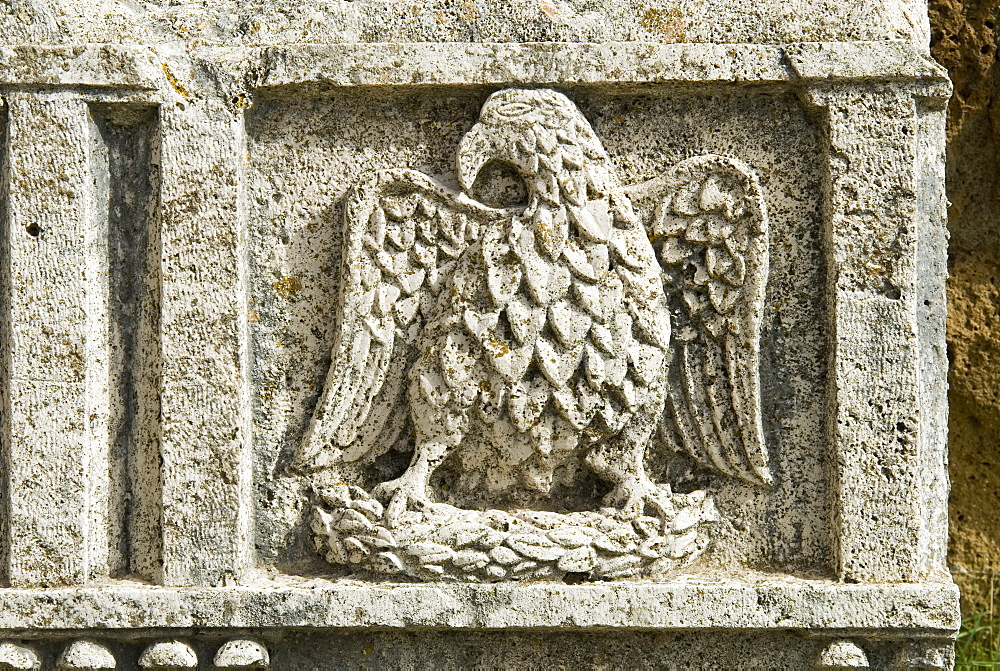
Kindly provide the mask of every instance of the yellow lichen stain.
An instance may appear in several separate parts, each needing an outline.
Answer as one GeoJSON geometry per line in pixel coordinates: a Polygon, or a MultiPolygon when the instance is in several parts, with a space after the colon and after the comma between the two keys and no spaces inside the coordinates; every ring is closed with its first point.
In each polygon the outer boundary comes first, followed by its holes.
{"type": "Polygon", "coordinates": [[[496,350],[495,357],[498,358],[504,356],[509,353],[510,350],[507,344],[501,341],[495,339],[491,339],[486,342],[496,350]]]}
{"type": "Polygon", "coordinates": [[[648,8],[640,21],[642,26],[651,31],[659,31],[668,42],[684,41],[686,36],[682,10],[675,8],[669,10],[657,8],[648,8]]]}
{"type": "Polygon", "coordinates": [[[481,16],[481,12],[477,9],[473,0],[461,0],[457,8],[457,12],[461,20],[468,23],[473,22],[481,16]]]}
{"type": "Polygon", "coordinates": [[[259,322],[260,320],[259,313],[255,310],[248,310],[248,321],[255,322],[259,322]]]}
{"type": "Polygon", "coordinates": [[[184,87],[173,73],[169,69],[166,63],[162,63],[161,66],[165,76],[168,82],[175,91],[183,98],[187,101],[191,101],[191,97],[188,91],[184,87]]]}
{"type": "Polygon", "coordinates": [[[273,287],[277,294],[288,301],[299,291],[303,288],[302,282],[296,277],[287,277],[273,283],[273,287]]]}
{"type": "Polygon", "coordinates": [[[547,0],[542,0],[539,4],[539,8],[542,13],[546,15],[550,19],[554,19],[558,17],[559,13],[557,8],[552,3],[547,0]]]}
{"type": "Polygon", "coordinates": [[[548,224],[536,222],[535,229],[538,236],[544,244],[551,245],[552,241],[552,229],[548,224]]]}
{"type": "Polygon", "coordinates": [[[363,655],[367,655],[371,654],[374,650],[372,646],[365,646],[362,650],[363,655]]]}

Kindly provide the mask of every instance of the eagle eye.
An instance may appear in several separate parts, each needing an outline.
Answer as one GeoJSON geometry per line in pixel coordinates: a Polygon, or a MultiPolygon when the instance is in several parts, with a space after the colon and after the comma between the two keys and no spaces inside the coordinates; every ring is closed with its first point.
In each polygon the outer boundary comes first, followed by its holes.
{"type": "Polygon", "coordinates": [[[501,105],[497,110],[497,112],[500,116],[507,117],[516,117],[528,113],[532,108],[532,106],[526,103],[520,102],[512,102],[501,105]]]}

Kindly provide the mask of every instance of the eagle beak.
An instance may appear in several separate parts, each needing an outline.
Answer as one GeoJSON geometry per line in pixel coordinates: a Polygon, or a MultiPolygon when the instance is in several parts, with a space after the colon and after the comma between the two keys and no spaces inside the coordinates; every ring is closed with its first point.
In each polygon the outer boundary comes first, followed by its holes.
{"type": "Polygon", "coordinates": [[[505,163],[514,168],[527,183],[533,178],[535,166],[526,161],[526,156],[516,147],[521,135],[518,128],[496,124],[484,125],[478,122],[461,140],[457,154],[457,164],[458,180],[464,192],[471,196],[473,186],[480,171],[488,162],[495,161],[505,163]]]}
{"type": "Polygon", "coordinates": [[[493,158],[495,150],[494,142],[489,133],[484,132],[481,124],[477,123],[461,140],[457,154],[457,172],[459,184],[467,194],[471,194],[473,185],[481,168],[493,158]]]}

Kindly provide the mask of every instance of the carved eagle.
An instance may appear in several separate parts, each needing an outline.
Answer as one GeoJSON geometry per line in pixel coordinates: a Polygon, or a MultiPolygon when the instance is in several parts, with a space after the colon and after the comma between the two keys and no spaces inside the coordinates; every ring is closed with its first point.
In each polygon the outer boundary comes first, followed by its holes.
{"type": "Polygon", "coordinates": [[[749,167],[728,157],[702,156],[686,160],[652,181],[624,189],[615,178],[613,165],[588,121],[569,99],[556,91],[507,89],[488,97],[477,124],[461,139],[457,157],[458,192],[419,172],[403,169],[380,172],[349,191],[344,204],[344,247],[339,315],[329,374],[297,461],[313,469],[373,458],[391,448],[410,419],[416,445],[407,471],[374,491],[398,511],[412,500],[428,500],[430,475],[449,455],[458,458],[465,487],[501,496],[519,488],[544,493],[581,463],[614,486],[604,503],[632,511],[669,506],[663,489],[648,479],[644,464],[647,449],[676,449],[711,470],[758,485],[771,482],[760,407],[759,333],[768,261],[768,223],[758,182],[749,167]],[[489,207],[472,197],[477,175],[491,161],[512,168],[524,181],[528,202],[509,208],[489,207]],[[645,221],[632,203],[645,204],[645,221]]]}

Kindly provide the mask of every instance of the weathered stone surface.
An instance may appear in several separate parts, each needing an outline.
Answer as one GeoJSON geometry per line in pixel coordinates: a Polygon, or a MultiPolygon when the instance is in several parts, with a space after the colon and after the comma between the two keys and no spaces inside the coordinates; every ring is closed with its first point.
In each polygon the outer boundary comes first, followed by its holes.
{"type": "Polygon", "coordinates": [[[869,668],[869,660],[863,650],[854,642],[847,640],[840,640],[832,643],[823,650],[818,661],[818,667],[822,669],[836,669],[869,668]]]}
{"type": "Polygon", "coordinates": [[[115,3],[90,5],[25,1],[7,5],[0,29],[4,254],[0,259],[2,413],[1,630],[33,640],[40,664],[68,663],[86,653],[143,668],[298,668],[354,665],[452,667],[595,662],[581,636],[603,636],[601,664],[632,667],[672,658],[679,666],[947,665],[956,624],[956,593],[946,570],[943,125],[947,80],[929,57],[922,3],[717,3],[673,9],[630,2],[400,3],[115,3]]]}
{"type": "Polygon", "coordinates": [[[80,640],[74,642],[64,650],[57,660],[56,669],[60,671],[75,669],[97,670],[116,669],[117,662],[113,654],[104,646],[92,641],[80,640]]]}
{"type": "Polygon", "coordinates": [[[171,671],[196,668],[198,664],[197,654],[190,646],[180,641],[168,641],[153,644],[144,650],[138,661],[139,667],[146,669],[167,669],[171,671]]]}
{"type": "Polygon", "coordinates": [[[226,643],[219,649],[214,658],[213,663],[218,669],[265,669],[270,668],[269,654],[266,648],[256,641],[244,640],[233,640],[226,643]]]}
{"type": "Polygon", "coordinates": [[[995,100],[997,87],[996,26],[1000,18],[1000,6],[995,2],[931,2],[929,6],[933,27],[932,53],[948,70],[956,88],[948,109],[948,174],[950,261],[948,338],[952,361],[950,377],[950,470],[952,483],[950,563],[963,590],[963,605],[970,613],[988,609],[996,587],[993,575],[1000,564],[1000,523],[993,513],[1000,502],[998,447],[1000,440],[1000,369],[997,359],[1000,343],[995,317],[1000,291],[997,284],[1000,241],[997,213],[997,112],[995,100]]]}
{"type": "Polygon", "coordinates": [[[7,669],[26,670],[41,669],[40,661],[35,651],[29,647],[8,642],[0,643],[0,668],[7,669]]]}
{"type": "Polygon", "coordinates": [[[452,3],[438,0],[418,6],[398,0],[357,4],[343,0],[325,0],[304,6],[284,0],[225,0],[213,3],[202,0],[176,0],[168,4],[146,2],[137,4],[114,0],[103,0],[100,12],[78,2],[19,0],[5,5],[0,41],[8,43],[111,42],[135,41],[149,43],[186,41],[190,44],[268,44],[334,42],[607,42],[614,41],[718,43],[904,39],[911,37],[926,42],[926,20],[921,2],[886,3],[864,0],[849,5],[823,0],[804,0],[791,5],[773,0],[751,4],[716,0],[697,7],[666,7],[627,0],[605,0],[584,5],[556,0],[539,4],[525,0],[452,3]]]}

